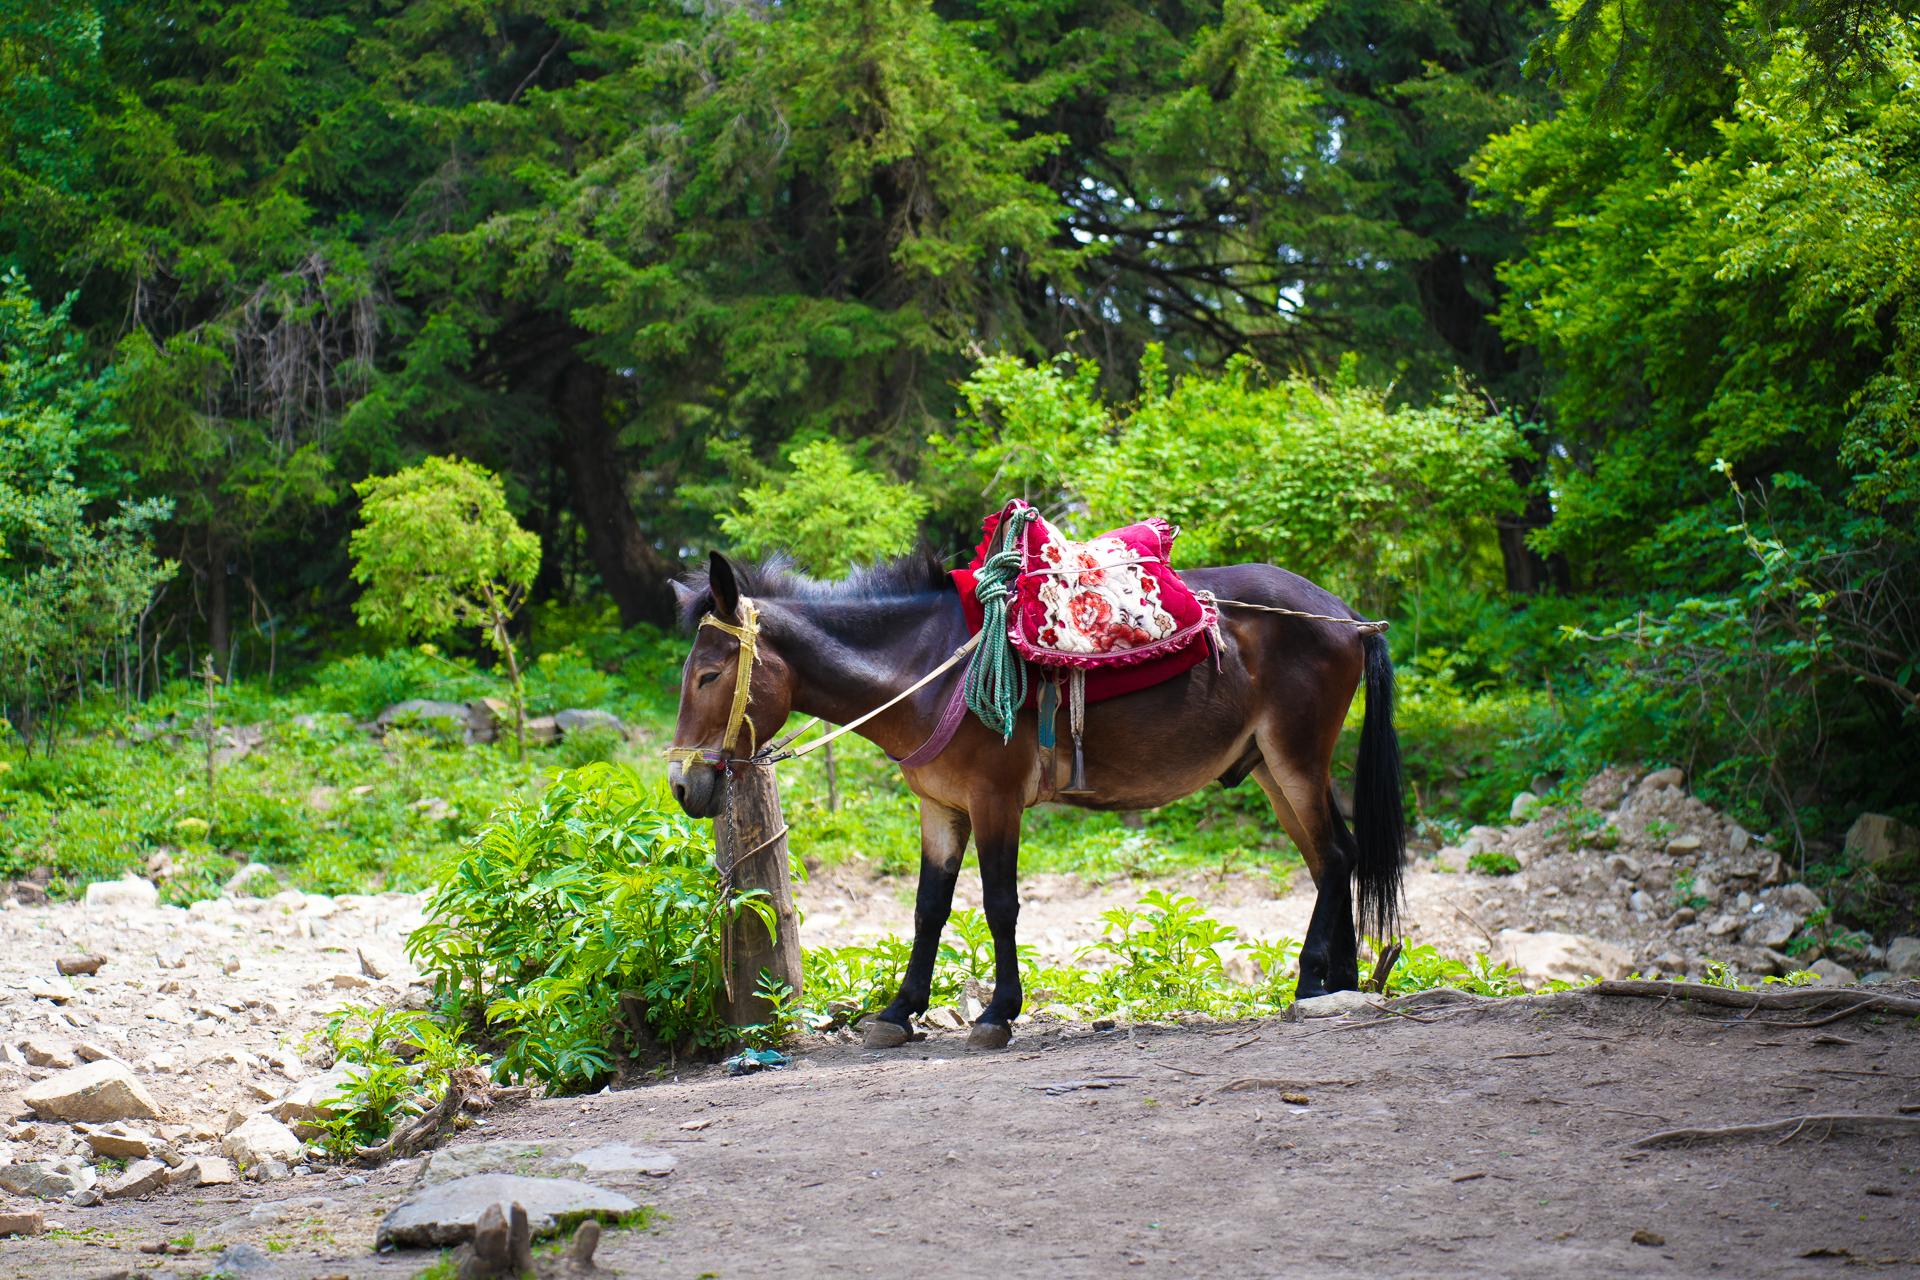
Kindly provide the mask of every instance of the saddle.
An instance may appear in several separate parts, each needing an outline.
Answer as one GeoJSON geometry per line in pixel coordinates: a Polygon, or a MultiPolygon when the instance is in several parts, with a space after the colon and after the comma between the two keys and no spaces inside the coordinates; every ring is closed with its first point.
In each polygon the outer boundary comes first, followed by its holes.
{"type": "MultiPolygon", "coordinates": [[[[1216,625],[1217,612],[1211,601],[1197,596],[1169,565],[1176,529],[1158,516],[1076,543],[1037,513],[1029,518],[1022,535],[1020,571],[1008,618],[1008,639],[1023,659],[1042,668],[1074,668],[1099,674],[1088,680],[1087,697],[1091,702],[1148,687],[1190,668],[1207,655],[1202,640],[1216,625]],[[1112,679],[1124,668],[1140,668],[1133,679],[1112,679]]],[[[969,566],[951,573],[972,631],[980,630],[984,610],[974,595],[978,574],[993,549],[1001,524],[1015,511],[1032,509],[1016,498],[983,522],[983,537],[969,566]]]]}
{"type": "Polygon", "coordinates": [[[1015,499],[983,522],[983,537],[969,566],[952,573],[971,632],[981,631],[986,611],[975,594],[981,572],[996,551],[1005,551],[1002,524],[1014,519],[1018,526],[1018,568],[1006,610],[1007,641],[1020,658],[1040,670],[1041,678],[1030,686],[1025,705],[1040,712],[1041,749],[1051,751],[1062,682],[1067,685],[1074,746],[1073,779],[1062,794],[1086,794],[1080,739],[1085,704],[1138,691],[1179,675],[1205,659],[1217,642],[1217,609],[1210,598],[1196,594],[1169,565],[1177,529],[1158,516],[1081,541],[1071,540],[1023,500],[1015,499]]]}

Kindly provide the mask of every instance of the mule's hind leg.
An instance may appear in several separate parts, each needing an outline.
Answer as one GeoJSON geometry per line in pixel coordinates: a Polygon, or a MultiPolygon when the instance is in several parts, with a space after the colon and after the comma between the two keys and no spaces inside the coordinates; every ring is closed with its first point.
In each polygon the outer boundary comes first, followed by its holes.
{"type": "Polygon", "coordinates": [[[992,800],[976,805],[972,815],[982,880],[983,911],[995,946],[995,984],[993,996],[971,1030],[968,1043],[979,1048],[1003,1048],[1011,1039],[1011,1024],[1020,1014],[1024,999],[1016,941],[1018,911],[1017,870],[1021,812],[1019,805],[992,800]]]}
{"type": "Polygon", "coordinates": [[[1335,809],[1327,780],[1272,764],[1271,757],[1252,774],[1269,799],[1278,820],[1300,850],[1316,887],[1316,899],[1301,952],[1297,998],[1307,998],[1358,987],[1357,940],[1354,927],[1351,878],[1357,857],[1352,838],[1335,809]]]}
{"type": "Polygon", "coordinates": [[[868,1047],[889,1048],[906,1042],[910,1035],[909,1019],[928,1008],[932,975],[941,933],[950,914],[954,890],[972,825],[966,811],[948,808],[923,799],[921,805],[922,862],[916,900],[914,939],[905,976],[896,995],[886,1008],[866,1023],[865,1042],[868,1047]]]}

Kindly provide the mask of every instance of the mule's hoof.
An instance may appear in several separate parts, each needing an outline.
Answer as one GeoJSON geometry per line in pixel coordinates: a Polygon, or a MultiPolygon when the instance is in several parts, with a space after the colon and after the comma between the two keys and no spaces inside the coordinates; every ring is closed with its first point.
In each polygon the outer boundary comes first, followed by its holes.
{"type": "Polygon", "coordinates": [[[914,1038],[909,1029],[898,1024],[875,1017],[867,1020],[863,1025],[863,1047],[870,1049],[888,1049],[901,1046],[914,1038]]]}
{"type": "Polygon", "coordinates": [[[1009,1044],[1011,1037],[1011,1025],[1004,1023],[975,1022],[969,1034],[968,1041],[970,1047],[982,1049],[1003,1049],[1009,1044]]]}

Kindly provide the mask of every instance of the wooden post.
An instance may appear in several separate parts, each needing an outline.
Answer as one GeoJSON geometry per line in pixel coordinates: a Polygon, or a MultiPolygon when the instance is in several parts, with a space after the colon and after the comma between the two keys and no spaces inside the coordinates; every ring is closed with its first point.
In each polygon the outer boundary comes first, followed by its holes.
{"type": "Polygon", "coordinates": [[[731,927],[729,979],[732,996],[722,993],[723,1014],[733,1026],[766,1023],[770,1014],[769,1003],[755,994],[762,970],[790,986],[796,999],[802,991],[802,961],[797,917],[791,892],[789,850],[773,766],[736,767],[723,783],[729,790],[730,817],[725,809],[715,820],[716,858],[721,869],[732,865],[734,891],[764,890],[777,921],[777,936],[770,939],[759,914],[744,910],[731,927]]]}

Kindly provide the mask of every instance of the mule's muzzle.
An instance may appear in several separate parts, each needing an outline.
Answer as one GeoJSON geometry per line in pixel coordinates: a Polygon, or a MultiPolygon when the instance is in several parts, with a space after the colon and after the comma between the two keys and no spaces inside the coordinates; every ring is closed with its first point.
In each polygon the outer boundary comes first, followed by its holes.
{"type": "Polygon", "coordinates": [[[710,818],[717,812],[722,788],[721,773],[718,767],[702,762],[676,762],[669,766],[668,774],[671,791],[676,801],[689,816],[696,818],[710,818]]]}

